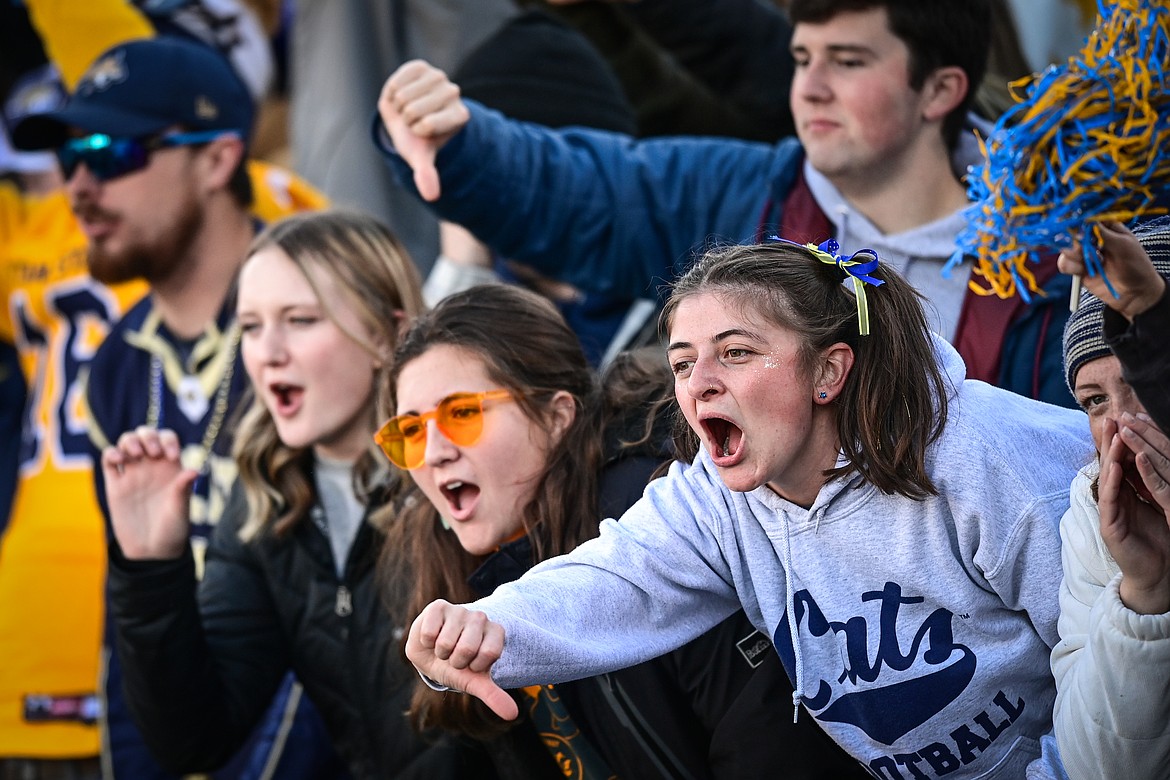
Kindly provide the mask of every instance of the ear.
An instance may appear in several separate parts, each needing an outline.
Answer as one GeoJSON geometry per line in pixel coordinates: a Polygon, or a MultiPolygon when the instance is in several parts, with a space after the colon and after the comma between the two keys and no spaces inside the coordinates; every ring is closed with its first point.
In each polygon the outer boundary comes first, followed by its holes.
{"type": "Polygon", "coordinates": [[[924,119],[928,121],[941,121],[967,96],[970,85],[966,74],[959,66],[946,66],[937,69],[927,76],[921,92],[923,103],[922,110],[924,119]]]}
{"type": "Polygon", "coordinates": [[[230,134],[225,134],[211,141],[200,152],[201,170],[207,191],[226,190],[234,172],[245,154],[245,147],[242,139],[230,134]]]}
{"type": "Polygon", "coordinates": [[[844,343],[839,342],[830,346],[821,353],[818,380],[814,389],[814,402],[820,404],[828,404],[835,400],[840,394],[853,365],[855,356],[851,347],[844,343]]]}
{"type": "Polygon", "coordinates": [[[550,402],[548,409],[552,435],[555,440],[559,440],[570,427],[575,420],[577,412],[577,402],[573,395],[564,390],[556,392],[550,402]]]}

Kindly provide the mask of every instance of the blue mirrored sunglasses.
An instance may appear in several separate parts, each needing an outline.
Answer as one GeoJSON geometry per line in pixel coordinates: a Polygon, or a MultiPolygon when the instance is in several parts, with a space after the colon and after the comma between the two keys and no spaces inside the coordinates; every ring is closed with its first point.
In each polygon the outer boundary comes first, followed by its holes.
{"type": "Polygon", "coordinates": [[[111,137],[105,134],[94,134],[70,140],[55,150],[65,180],[71,179],[79,164],[84,163],[91,174],[100,181],[108,181],[144,168],[148,164],[150,153],[159,149],[207,143],[223,135],[239,135],[233,131],[212,130],[195,132],[180,132],[161,135],[144,139],[111,137]]]}

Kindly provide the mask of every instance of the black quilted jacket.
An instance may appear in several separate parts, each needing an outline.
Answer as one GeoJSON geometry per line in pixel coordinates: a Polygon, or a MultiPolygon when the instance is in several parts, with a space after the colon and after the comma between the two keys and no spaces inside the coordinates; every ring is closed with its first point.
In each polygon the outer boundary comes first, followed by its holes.
{"type": "Polygon", "coordinates": [[[164,766],[181,773],[208,771],[227,761],[259,720],[287,669],[293,670],[320,713],[336,747],[355,778],[491,778],[494,774],[478,753],[445,739],[425,741],[412,732],[404,716],[416,674],[398,655],[401,621],[391,618],[380,598],[373,570],[383,536],[367,523],[361,525],[341,579],[337,577],[321,511],[295,528],[284,540],[265,533],[245,545],[237,535],[248,510],[237,488],[208,548],[204,576],[197,588],[192,553],[174,561],[130,562],[111,544],[109,581],[110,607],[117,626],[117,651],[121,654],[126,698],[151,750],[164,766]]]}

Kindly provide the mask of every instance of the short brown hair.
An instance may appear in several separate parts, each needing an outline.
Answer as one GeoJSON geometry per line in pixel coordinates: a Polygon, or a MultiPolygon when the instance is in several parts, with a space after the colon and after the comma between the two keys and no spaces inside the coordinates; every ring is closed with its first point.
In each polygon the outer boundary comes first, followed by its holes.
{"type": "Polygon", "coordinates": [[[907,45],[910,53],[910,86],[916,90],[921,89],[930,73],[942,67],[957,66],[967,75],[968,87],[966,96],[945,118],[942,130],[948,148],[954,147],[966,120],[966,116],[986,71],[991,48],[992,10],[988,0],[790,0],[789,15],[793,25],[802,23],[817,24],[825,23],[840,13],[885,8],[891,32],[907,45]]]}

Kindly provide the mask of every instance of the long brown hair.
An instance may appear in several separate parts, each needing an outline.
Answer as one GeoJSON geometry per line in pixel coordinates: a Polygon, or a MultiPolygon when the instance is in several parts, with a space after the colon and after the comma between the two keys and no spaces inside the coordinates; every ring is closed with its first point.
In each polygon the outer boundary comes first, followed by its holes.
{"type": "MultiPolygon", "coordinates": [[[[386,227],[371,217],[359,213],[336,210],[296,215],[272,224],[254,240],[246,255],[250,257],[266,247],[278,247],[299,268],[317,295],[327,316],[379,363],[385,364],[396,342],[400,321],[413,319],[424,309],[418,272],[402,244],[386,227]],[[335,289],[362,323],[365,332],[352,332],[340,323],[318,287],[312,270],[322,271],[335,282],[335,289]]],[[[271,414],[259,398],[254,396],[242,418],[233,448],[250,515],[240,534],[245,540],[252,538],[263,528],[271,524],[276,535],[282,535],[307,516],[316,500],[309,449],[288,447],[280,440],[271,414]]],[[[392,476],[372,439],[370,445],[355,466],[356,488],[363,497],[383,488],[392,476]]],[[[371,514],[370,521],[382,526],[393,509],[385,505],[371,514]]]]}
{"type": "MultiPolygon", "coordinates": [[[[856,471],[882,491],[919,499],[938,492],[925,468],[926,447],[941,434],[947,415],[946,383],[935,359],[919,293],[884,264],[872,275],[884,281],[881,287],[867,287],[870,322],[870,335],[860,336],[856,300],[837,266],[821,262],[809,249],[783,241],[759,245],[722,247],[707,252],[674,284],[659,323],[668,332],[680,303],[700,293],[716,293],[755,311],[772,322],[797,334],[801,341],[800,356],[804,369],[811,372],[820,353],[837,342],[851,346],[856,358],[835,405],[838,441],[849,464],[825,471],[826,479],[856,471]]],[[[682,458],[692,460],[699,447],[696,435],[689,429],[676,428],[675,446],[682,458]]]]}
{"type": "MultiPolygon", "coordinates": [[[[553,444],[532,500],[520,511],[523,527],[532,543],[534,562],[565,553],[598,533],[597,483],[602,457],[602,404],[598,384],[575,335],[548,299],[511,285],[486,285],[449,296],[415,322],[399,343],[388,378],[391,408],[396,405],[397,385],[403,368],[437,345],[455,346],[481,359],[491,380],[510,391],[527,417],[546,430],[551,430],[550,400],[562,390],[574,398],[577,408],[573,422],[553,444]]],[[[477,598],[467,580],[486,558],[465,552],[455,534],[442,528],[438,512],[417,487],[407,495],[406,506],[390,528],[381,563],[384,572],[411,570],[415,588],[409,600],[409,615],[416,615],[430,602],[439,598],[461,603],[477,598]]],[[[484,739],[510,728],[473,697],[440,695],[419,683],[410,706],[412,723],[420,730],[440,727],[484,739]]]]}

